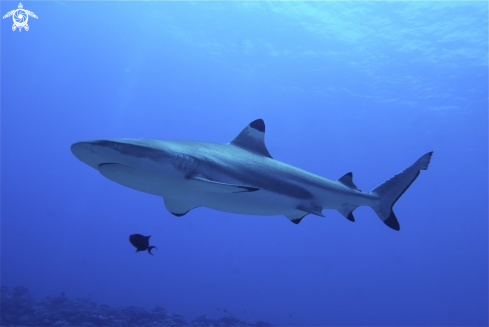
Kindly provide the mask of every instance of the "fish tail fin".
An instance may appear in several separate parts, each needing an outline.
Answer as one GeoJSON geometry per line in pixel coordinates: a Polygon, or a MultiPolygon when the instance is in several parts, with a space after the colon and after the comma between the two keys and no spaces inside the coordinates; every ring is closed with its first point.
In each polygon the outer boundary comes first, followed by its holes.
{"type": "Polygon", "coordinates": [[[400,227],[399,223],[393,211],[393,207],[396,202],[415,180],[418,176],[421,170],[426,170],[430,162],[433,152],[426,153],[412,165],[385,182],[373,189],[370,193],[378,196],[379,200],[377,204],[371,206],[372,208],[383,222],[389,227],[395,230],[399,231],[400,227]]]}
{"type": "Polygon", "coordinates": [[[152,255],[153,255],[151,252],[151,251],[153,248],[158,249],[154,246],[149,246],[148,249],[147,248],[149,254],[152,255]]]}

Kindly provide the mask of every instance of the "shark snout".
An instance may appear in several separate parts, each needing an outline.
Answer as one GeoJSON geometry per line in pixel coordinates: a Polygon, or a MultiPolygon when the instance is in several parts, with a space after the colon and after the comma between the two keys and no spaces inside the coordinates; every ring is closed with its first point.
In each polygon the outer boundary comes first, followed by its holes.
{"type": "Polygon", "coordinates": [[[77,142],[71,145],[71,151],[75,156],[78,159],[88,165],[96,169],[97,169],[100,163],[103,162],[102,154],[98,152],[95,145],[90,141],[83,141],[81,142],[77,142]]]}
{"type": "Polygon", "coordinates": [[[77,142],[71,145],[71,150],[72,152],[79,160],[84,161],[84,159],[87,155],[93,151],[90,142],[77,142]]]}

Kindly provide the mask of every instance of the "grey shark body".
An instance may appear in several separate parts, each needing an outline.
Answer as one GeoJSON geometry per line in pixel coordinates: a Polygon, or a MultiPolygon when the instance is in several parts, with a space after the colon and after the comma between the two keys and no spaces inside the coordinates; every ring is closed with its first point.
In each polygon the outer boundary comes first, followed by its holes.
{"type": "Polygon", "coordinates": [[[371,206],[384,223],[395,230],[400,230],[398,221],[392,210],[392,206],[417,177],[420,171],[427,169],[432,153],[427,153],[412,165],[370,192],[362,192],[353,182],[351,172],[335,181],[324,178],[276,160],[271,157],[264,143],[265,126],[263,120],[259,119],[251,123],[230,144],[220,144],[190,141],[126,139],[109,139],[78,142],[71,145],[71,150],[77,158],[97,170],[108,179],[130,188],[163,197],[166,208],[175,216],[183,216],[192,209],[201,206],[230,213],[267,216],[274,215],[284,215],[297,225],[308,214],[323,216],[322,209],[335,209],[348,219],[354,221],[352,212],[359,206],[371,206]]]}

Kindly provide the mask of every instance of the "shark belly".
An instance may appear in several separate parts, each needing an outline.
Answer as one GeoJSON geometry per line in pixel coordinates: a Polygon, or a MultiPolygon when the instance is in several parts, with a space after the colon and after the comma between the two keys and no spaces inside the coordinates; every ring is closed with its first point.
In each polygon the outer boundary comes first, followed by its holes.
{"type": "Polygon", "coordinates": [[[164,191],[172,189],[172,180],[166,175],[164,170],[158,171],[151,168],[142,169],[139,167],[134,167],[129,165],[108,163],[109,164],[101,164],[98,168],[99,172],[105,177],[119,184],[135,190],[155,195],[162,196],[166,193],[168,193],[164,191]]]}
{"type": "Polygon", "coordinates": [[[215,191],[209,188],[211,184],[186,178],[184,172],[178,169],[165,167],[146,161],[143,165],[133,166],[123,164],[109,163],[99,165],[98,170],[103,176],[124,186],[143,192],[163,197],[169,210],[176,214],[181,215],[194,208],[201,206],[220,211],[237,214],[271,216],[275,215],[298,216],[307,212],[321,215],[320,211],[327,209],[342,210],[346,207],[356,207],[362,205],[371,205],[376,201],[376,197],[363,192],[349,189],[332,181],[328,181],[323,185],[296,185],[297,189],[310,194],[310,198],[289,196],[297,192],[281,192],[277,189],[269,189],[263,188],[255,192],[221,192],[218,187],[215,191]],[[175,213],[171,208],[177,208],[175,213]]]}
{"type": "Polygon", "coordinates": [[[298,204],[296,199],[275,193],[263,190],[256,192],[237,193],[225,194],[209,193],[201,194],[202,206],[213,209],[226,212],[238,214],[271,216],[276,215],[284,215],[294,210],[298,204]]]}
{"type": "Polygon", "coordinates": [[[135,168],[128,165],[107,163],[100,165],[98,169],[101,174],[107,178],[122,185],[142,192],[160,196],[171,201],[177,202],[184,207],[189,209],[201,206],[216,210],[232,213],[251,215],[283,215],[293,210],[298,204],[296,199],[265,190],[261,190],[257,192],[226,193],[214,192],[199,188],[199,183],[186,179],[181,176],[175,178],[175,172],[167,176],[164,170],[155,170],[154,167],[145,169],[135,168]]]}

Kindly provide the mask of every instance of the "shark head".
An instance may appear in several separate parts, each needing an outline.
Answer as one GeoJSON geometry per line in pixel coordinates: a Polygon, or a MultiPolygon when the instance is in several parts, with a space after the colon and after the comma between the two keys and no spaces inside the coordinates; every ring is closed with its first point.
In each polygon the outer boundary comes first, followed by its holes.
{"type": "Polygon", "coordinates": [[[155,140],[121,139],[102,139],[98,140],[85,141],[74,143],[71,147],[71,151],[79,160],[96,169],[107,164],[119,164],[134,167],[140,165],[141,159],[163,160],[171,158],[171,151],[165,147],[163,142],[155,140]]]}
{"type": "Polygon", "coordinates": [[[71,147],[72,153],[81,161],[97,170],[105,177],[122,185],[145,192],[155,194],[159,194],[155,184],[163,182],[154,178],[155,170],[163,170],[159,175],[164,180],[165,172],[169,171],[173,165],[172,159],[174,155],[171,149],[166,146],[164,141],[154,140],[122,139],[101,139],[74,143],[71,147]]]}

